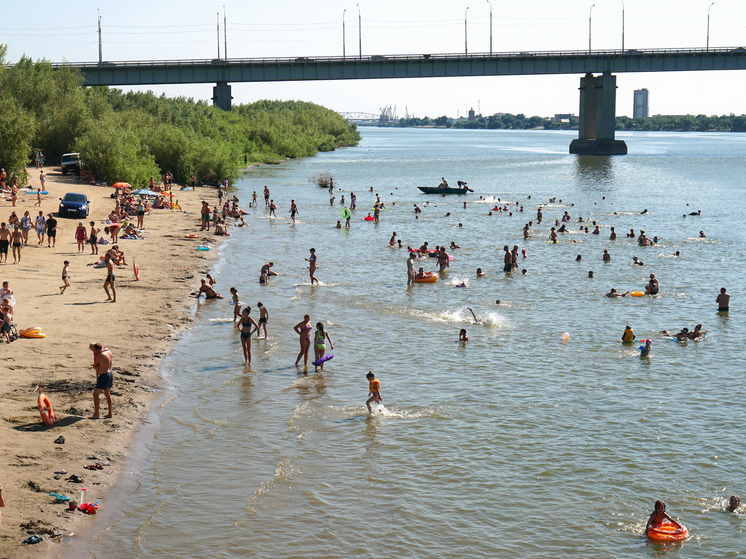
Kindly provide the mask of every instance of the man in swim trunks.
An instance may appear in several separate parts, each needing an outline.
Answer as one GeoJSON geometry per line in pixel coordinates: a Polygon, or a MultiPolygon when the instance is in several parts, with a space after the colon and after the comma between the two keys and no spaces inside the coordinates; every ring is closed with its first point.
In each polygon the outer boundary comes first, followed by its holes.
{"type": "Polygon", "coordinates": [[[113,375],[112,370],[113,356],[110,350],[98,343],[88,345],[94,356],[94,361],[92,367],[96,373],[96,386],[93,393],[94,405],[94,411],[93,415],[88,417],[90,419],[99,419],[100,397],[101,392],[104,392],[108,405],[108,413],[104,418],[113,418],[112,402],[110,390],[113,384],[113,375]]]}
{"type": "Polygon", "coordinates": [[[11,235],[12,241],[12,250],[14,257],[14,264],[20,263],[21,259],[21,250],[23,243],[23,238],[22,233],[18,225],[16,224],[13,231],[11,235]]]}
{"type": "Polygon", "coordinates": [[[107,252],[105,256],[105,261],[107,269],[107,277],[103,285],[103,287],[107,295],[107,301],[116,302],[116,291],[114,286],[115,276],[113,269],[113,263],[112,259],[111,254],[107,252]],[[109,287],[111,286],[112,294],[109,293],[109,287]],[[113,299],[111,298],[113,293],[113,299]]]}
{"type": "Polygon", "coordinates": [[[210,210],[209,205],[206,201],[202,201],[201,214],[201,226],[200,231],[207,230],[211,229],[210,228],[209,222],[210,218],[210,210]]]}
{"type": "Polygon", "coordinates": [[[256,331],[257,335],[259,333],[259,329],[263,328],[264,332],[264,339],[267,339],[268,334],[267,331],[267,326],[269,315],[268,311],[261,301],[257,305],[260,311],[259,325],[256,331]]]}
{"type": "Polygon", "coordinates": [[[503,251],[504,249],[504,272],[510,272],[512,268],[513,257],[508,245],[505,245],[503,251]]]}
{"type": "Polygon", "coordinates": [[[266,263],[268,264],[263,265],[260,271],[260,275],[265,274],[265,272],[267,276],[277,276],[278,274],[270,269],[275,264],[272,262],[266,263]]]}
{"type": "MultiPolygon", "coordinates": [[[[730,295],[726,294],[726,288],[722,287],[719,294],[716,299],[716,301],[719,305],[718,312],[729,312],[729,305],[730,295]]],[[[7,253],[6,258],[7,260],[7,253]]]]}
{"type": "Polygon", "coordinates": [[[297,206],[294,200],[295,199],[291,200],[291,208],[289,212],[291,216],[293,223],[295,223],[295,217],[298,212],[297,206]]]}
{"type": "Polygon", "coordinates": [[[651,295],[657,294],[659,290],[659,285],[658,281],[655,277],[655,273],[650,273],[650,280],[648,284],[645,288],[646,294],[651,295]]]}
{"type": "Polygon", "coordinates": [[[382,400],[380,393],[380,381],[377,380],[372,372],[369,372],[366,376],[369,382],[369,398],[366,402],[369,412],[372,412],[370,405],[370,403],[375,401],[378,404],[380,404],[382,400]]]}
{"type": "Polygon", "coordinates": [[[617,297],[622,297],[626,296],[629,292],[629,291],[622,293],[618,293],[616,289],[612,288],[609,293],[606,294],[606,297],[612,298],[617,297]]]}
{"type": "Polygon", "coordinates": [[[270,191],[266,184],[263,191],[265,203],[265,208],[269,208],[269,203],[270,191]]]}
{"type": "Polygon", "coordinates": [[[10,243],[10,238],[11,234],[10,230],[6,227],[6,223],[2,222],[0,225],[0,262],[3,262],[7,263],[9,245],[10,243]]]}
{"type": "Polygon", "coordinates": [[[217,292],[209,285],[207,284],[207,280],[203,279],[201,281],[201,286],[198,291],[197,298],[199,298],[203,292],[205,295],[205,300],[214,299],[222,299],[222,296],[217,292]]]}

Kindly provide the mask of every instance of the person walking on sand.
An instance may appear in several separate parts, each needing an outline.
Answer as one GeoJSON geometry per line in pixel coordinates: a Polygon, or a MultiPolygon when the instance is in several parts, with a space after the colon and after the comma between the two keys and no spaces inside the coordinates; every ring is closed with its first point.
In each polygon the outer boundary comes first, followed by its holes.
{"type": "Polygon", "coordinates": [[[108,414],[103,417],[112,419],[113,415],[112,402],[110,390],[113,385],[113,375],[112,370],[113,356],[110,350],[97,343],[93,343],[89,345],[89,349],[93,352],[94,360],[92,367],[96,373],[96,386],[93,393],[94,405],[94,414],[87,419],[99,419],[100,397],[102,391],[106,398],[108,406],[108,414]]]}
{"type": "Polygon", "coordinates": [[[201,226],[200,231],[209,230],[210,226],[209,224],[210,216],[210,210],[209,205],[206,201],[202,201],[201,214],[201,226]]]}
{"type": "Polygon", "coordinates": [[[258,332],[259,327],[252,317],[249,316],[251,309],[248,305],[243,310],[239,324],[241,341],[245,362],[250,365],[252,357],[251,348],[251,335],[258,332]],[[253,332],[252,332],[252,328],[254,328],[253,332]]]}
{"type": "Polygon", "coordinates": [[[310,263],[309,268],[311,286],[315,280],[318,285],[319,281],[314,275],[317,268],[317,260],[315,248],[310,248],[310,255],[308,259],[304,259],[310,263]]]}
{"type": "Polygon", "coordinates": [[[114,284],[115,276],[113,268],[113,264],[110,253],[108,251],[105,256],[105,261],[107,269],[107,276],[105,281],[103,287],[107,295],[107,301],[116,302],[116,292],[114,284]],[[112,294],[109,293],[109,288],[111,286],[112,294]]]}
{"type": "Polygon", "coordinates": [[[0,225],[0,263],[7,263],[8,254],[8,250],[10,243],[11,235],[11,231],[6,227],[6,223],[2,222],[0,225]]]}
{"type": "Polygon", "coordinates": [[[12,243],[14,259],[14,264],[20,263],[21,259],[22,237],[22,233],[17,224],[16,224],[12,233],[12,243]]]}
{"type": "Polygon", "coordinates": [[[46,227],[46,223],[47,221],[43,214],[44,213],[40,210],[38,215],[35,220],[36,230],[38,241],[38,245],[43,245],[46,227]]]}
{"type": "Polygon", "coordinates": [[[34,207],[40,207],[41,205],[41,188],[40,188],[38,189],[37,190],[37,200],[35,204],[34,203],[34,207]]]}
{"type": "Polygon", "coordinates": [[[366,403],[369,413],[373,413],[370,405],[372,401],[380,405],[382,401],[382,397],[380,393],[380,381],[376,379],[374,374],[370,370],[366,377],[369,382],[369,397],[366,403]]]}
{"type": "Polygon", "coordinates": [[[56,247],[57,220],[54,217],[52,213],[49,213],[47,217],[46,223],[46,227],[48,247],[56,247]]]}
{"type": "MultiPolygon", "coordinates": [[[[722,287],[719,294],[716,299],[716,301],[718,304],[718,312],[729,312],[729,305],[730,295],[726,293],[726,288],[722,287]]],[[[6,261],[7,259],[7,252],[6,254],[6,261]]]]}
{"type": "MultiPolygon", "coordinates": [[[[324,326],[322,322],[317,322],[314,340],[314,345],[315,361],[317,362],[325,356],[326,348],[326,341],[329,340],[330,349],[333,350],[333,344],[328,332],[325,331],[324,326]]],[[[323,371],[323,361],[320,366],[323,371]]],[[[320,365],[316,365],[315,367],[316,371],[320,365]]]]}
{"type": "Polygon", "coordinates": [[[258,302],[257,305],[260,311],[259,323],[259,327],[257,330],[257,336],[259,333],[259,328],[263,328],[264,332],[263,338],[267,339],[268,335],[267,330],[267,325],[269,317],[269,313],[265,306],[264,306],[262,302],[258,302]]]}
{"type": "Polygon", "coordinates": [[[66,288],[70,286],[69,277],[69,263],[66,259],[63,264],[62,275],[62,280],[64,285],[60,287],[60,295],[64,294],[66,288]]]}
{"type": "Polygon", "coordinates": [[[299,336],[300,350],[295,363],[296,367],[302,357],[304,361],[304,367],[307,366],[308,353],[311,342],[311,334],[312,326],[310,320],[310,315],[306,314],[301,322],[295,325],[294,329],[299,336]]]}
{"type": "Polygon", "coordinates": [[[84,246],[87,239],[86,229],[82,221],[79,221],[78,225],[76,229],[75,236],[77,243],[78,252],[80,253],[84,252],[84,246]]]}
{"type": "Polygon", "coordinates": [[[45,187],[46,175],[42,169],[40,172],[40,184],[41,186],[39,190],[39,194],[41,193],[40,192],[45,190],[45,187]]]}

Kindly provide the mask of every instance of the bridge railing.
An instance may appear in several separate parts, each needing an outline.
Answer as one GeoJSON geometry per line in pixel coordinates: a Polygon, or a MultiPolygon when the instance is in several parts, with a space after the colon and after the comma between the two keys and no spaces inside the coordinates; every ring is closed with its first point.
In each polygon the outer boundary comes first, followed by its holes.
{"type": "Polygon", "coordinates": [[[633,56],[662,56],[704,54],[712,55],[735,54],[746,54],[746,47],[719,47],[710,49],[698,48],[650,49],[624,49],[599,50],[529,51],[461,54],[455,53],[367,55],[362,57],[348,56],[286,57],[274,58],[193,59],[154,60],[87,62],[74,62],[52,63],[53,67],[70,66],[80,68],[102,68],[164,66],[188,66],[258,64],[291,64],[338,63],[343,64],[391,61],[428,61],[463,60],[467,59],[480,60],[519,58],[607,57],[633,56]]]}

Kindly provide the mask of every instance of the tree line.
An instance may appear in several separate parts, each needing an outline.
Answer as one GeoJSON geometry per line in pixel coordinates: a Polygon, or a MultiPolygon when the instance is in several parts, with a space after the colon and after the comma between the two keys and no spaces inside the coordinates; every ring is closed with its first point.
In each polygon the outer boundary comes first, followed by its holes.
{"type": "MultiPolygon", "coordinates": [[[[551,118],[536,116],[527,117],[523,114],[502,113],[486,117],[480,115],[473,120],[463,119],[453,120],[446,116],[442,116],[432,119],[428,117],[401,119],[393,126],[410,127],[438,127],[462,129],[532,129],[565,130],[577,129],[578,125],[577,118],[561,121],[551,118]]],[[[738,116],[731,114],[722,116],[690,115],[664,115],[634,119],[624,116],[616,117],[616,131],[707,131],[746,132],[746,115],[738,116]]]]}
{"type": "Polygon", "coordinates": [[[176,182],[185,183],[194,175],[203,184],[215,184],[224,178],[235,179],[246,161],[254,163],[266,163],[307,156],[341,147],[356,145],[360,138],[357,128],[336,112],[311,103],[296,101],[259,101],[251,104],[234,106],[229,112],[190,98],[157,96],[151,92],[128,92],[106,87],[84,87],[82,75],[76,68],[64,67],[55,70],[48,61],[23,58],[15,65],[5,65],[4,58],[8,48],[0,46],[0,166],[24,182],[26,168],[36,152],[42,151],[48,164],[58,161],[63,153],[79,152],[89,171],[100,180],[110,182],[123,181],[142,186],[152,176],[157,177],[170,170],[176,182]]]}

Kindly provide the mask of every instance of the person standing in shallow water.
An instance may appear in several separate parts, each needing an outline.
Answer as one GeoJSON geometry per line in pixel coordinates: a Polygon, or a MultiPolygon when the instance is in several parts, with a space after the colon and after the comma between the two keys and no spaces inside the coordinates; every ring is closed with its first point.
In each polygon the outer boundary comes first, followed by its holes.
{"type": "Polygon", "coordinates": [[[301,322],[295,325],[294,329],[299,336],[300,348],[295,364],[297,367],[302,357],[304,361],[304,366],[307,366],[308,354],[311,342],[311,336],[312,326],[310,320],[310,315],[306,314],[301,322]]]}
{"type": "Polygon", "coordinates": [[[726,292],[726,288],[722,287],[719,294],[716,299],[716,301],[719,305],[718,312],[729,312],[729,304],[730,296],[726,292]]]}
{"type": "Polygon", "coordinates": [[[108,406],[108,413],[104,418],[112,418],[112,402],[110,390],[113,385],[113,376],[112,369],[113,357],[111,351],[98,343],[92,343],[89,347],[94,356],[94,361],[92,367],[96,373],[96,386],[93,393],[94,405],[94,414],[87,419],[99,419],[100,400],[99,399],[101,392],[104,392],[108,406]]]}
{"type": "Polygon", "coordinates": [[[312,286],[315,280],[318,285],[319,281],[314,275],[317,268],[317,260],[315,248],[310,248],[310,254],[309,258],[304,259],[310,263],[309,268],[310,280],[312,286]]]}

